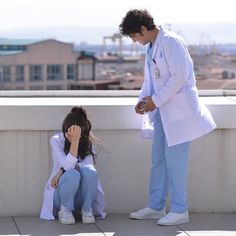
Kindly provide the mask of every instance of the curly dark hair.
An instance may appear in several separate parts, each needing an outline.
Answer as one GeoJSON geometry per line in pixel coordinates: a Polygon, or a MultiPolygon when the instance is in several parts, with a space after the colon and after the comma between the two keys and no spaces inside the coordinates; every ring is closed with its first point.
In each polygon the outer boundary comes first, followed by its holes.
{"type": "Polygon", "coordinates": [[[147,10],[143,10],[135,9],[127,12],[126,16],[122,19],[122,23],[119,26],[119,30],[122,36],[130,36],[130,34],[137,33],[141,33],[141,26],[145,26],[147,29],[148,30],[152,30],[156,28],[156,26],[154,23],[153,18],[147,10]]]}
{"type": "Polygon", "coordinates": [[[90,122],[87,118],[87,116],[86,112],[84,108],[75,106],[71,110],[67,115],[64,120],[62,125],[62,129],[65,139],[64,151],[67,155],[69,152],[71,143],[69,141],[66,137],[65,135],[71,125],[79,125],[81,128],[81,136],[78,149],[78,156],[82,159],[83,159],[88,155],[92,155],[95,164],[95,159],[96,155],[92,150],[92,138],[90,134],[91,128],[92,126],[90,122]]]}

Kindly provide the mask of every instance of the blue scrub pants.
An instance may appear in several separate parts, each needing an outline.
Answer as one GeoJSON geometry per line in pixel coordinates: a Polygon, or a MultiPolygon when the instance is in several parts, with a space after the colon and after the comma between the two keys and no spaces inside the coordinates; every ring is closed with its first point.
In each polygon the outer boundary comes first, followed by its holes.
{"type": "Polygon", "coordinates": [[[170,207],[170,212],[180,213],[184,213],[188,209],[187,200],[187,185],[189,142],[182,143],[174,146],[168,147],[162,124],[161,118],[160,114],[159,109],[157,109],[154,122],[154,137],[152,147],[152,166],[150,179],[149,192],[149,200],[148,207],[156,210],[160,210],[165,207],[166,199],[169,192],[171,206],[170,207]]]}
{"type": "Polygon", "coordinates": [[[65,207],[70,210],[80,210],[81,208],[85,211],[89,211],[92,207],[92,203],[95,199],[97,195],[98,178],[97,173],[95,169],[92,165],[87,165],[82,167],[79,171],[72,169],[67,170],[60,178],[58,183],[58,187],[54,190],[54,208],[59,209],[62,204],[65,207]]]}

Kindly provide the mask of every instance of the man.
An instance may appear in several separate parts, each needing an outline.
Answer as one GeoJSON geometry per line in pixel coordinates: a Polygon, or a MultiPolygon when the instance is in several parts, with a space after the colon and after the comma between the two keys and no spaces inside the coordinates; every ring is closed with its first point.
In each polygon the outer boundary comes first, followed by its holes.
{"type": "Polygon", "coordinates": [[[137,219],[158,219],[157,224],[162,225],[175,225],[189,222],[187,199],[187,178],[189,147],[190,141],[202,136],[213,130],[216,126],[212,116],[204,105],[200,103],[198,96],[192,60],[185,43],[181,38],[174,33],[167,30],[160,26],[155,25],[152,17],[147,10],[139,10],[135,9],[128,12],[119,27],[121,34],[129,37],[134,41],[147,46],[144,76],[144,81],[140,92],[139,101],[135,108],[136,113],[140,114],[149,113],[149,119],[154,123],[154,127],[152,151],[152,166],[150,178],[149,195],[149,200],[146,207],[130,214],[130,218],[137,219]],[[165,202],[169,191],[170,198],[170,212],[166,214],[165,202]]]}

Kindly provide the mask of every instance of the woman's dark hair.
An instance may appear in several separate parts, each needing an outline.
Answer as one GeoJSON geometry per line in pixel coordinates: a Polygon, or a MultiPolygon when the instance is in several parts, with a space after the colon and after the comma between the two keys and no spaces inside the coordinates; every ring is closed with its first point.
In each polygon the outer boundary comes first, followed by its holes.
{"type": "Polygon", "coordinates": [[[133,9],[135,10],[130,10],[122,20],[122,22],[119,26],[119,28],[121,35],[126,36],[130,36],[130,34],[137,33],[141,33],[141,26],[144,26],[148,29],[146,30],[151,30],[156,28],[156,25],[155,25],[152,17],[148,11],[147,10],[143,10],[133,9]]]}
{"type": "Polygon", "coordinates": [[[95,159],[96,155],[93,151],[92,148],[92,138],[90,133],[92,125],[91,124],[87,117],[86,111],[81,107],[74,106],[65,118],[62,125],[62,130],[65,138],[65,142],[64,151],[67,155],[69,152],[70,146],[71,144],[65,135],[68,131],[69,127],[72,125],[79,125],[81,129],[81,135],[78,150],[78,156],[82,159],[83,159],[88,155],[92,155],[94,161],[95,163],[95,159]]]}

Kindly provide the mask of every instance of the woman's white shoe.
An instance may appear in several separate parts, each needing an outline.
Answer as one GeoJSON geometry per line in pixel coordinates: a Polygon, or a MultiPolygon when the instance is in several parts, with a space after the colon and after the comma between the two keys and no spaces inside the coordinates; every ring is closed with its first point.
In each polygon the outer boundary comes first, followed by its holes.
{"type": "Polygon", "coordinates": [[[71,211],[67,209],[65,210],[60,210],[58,213],[58,217],[59,221],[63,224],[75,224],[75,219],[71,211]]]}
{"type": "Polygon", "coordinates": [[[82,210],[82,222],[85,224],[90,224],[95,223],[95,218],[92,212],[92,210],[85,212],[87,211],[82,210]]]}

